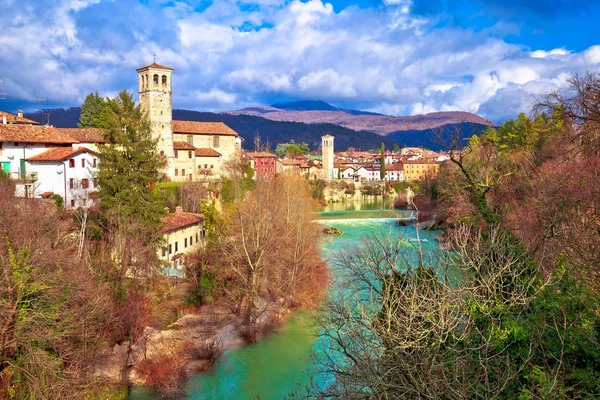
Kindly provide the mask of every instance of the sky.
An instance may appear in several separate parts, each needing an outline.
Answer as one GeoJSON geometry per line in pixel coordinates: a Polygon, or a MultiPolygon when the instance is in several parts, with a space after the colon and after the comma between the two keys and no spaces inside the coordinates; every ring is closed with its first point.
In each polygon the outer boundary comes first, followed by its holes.
{"type": "Polygon", "coordinates": [[[0,109],[8,110],[79,106],[87,94],[97,90],[102,96],[113,96],[124,88],[138,95],[136,68],[152,63],[156,53],[156,62],[173,68],[173,107],[205,111],[224,111],[296,100],[323,100],[338,107],[367,110],[392,115],[408,115],[451,110],[471,111],[498,123],[521,112],[529,112],[535,100],[547,92],[567,89],[565,79],[573,73],[600,72],[600,1],[559,0],[231,0],[0,0],[0,94],[0,109]]]}

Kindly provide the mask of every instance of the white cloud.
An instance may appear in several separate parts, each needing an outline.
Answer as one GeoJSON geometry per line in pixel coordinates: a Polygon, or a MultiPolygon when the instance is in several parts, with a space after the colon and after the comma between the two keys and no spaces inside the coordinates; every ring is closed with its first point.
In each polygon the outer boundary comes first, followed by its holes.
{"type": "Polygon", "coordinates": [[[26,99],[41,96],[66,105],[78,104],[89,92],[97,90],[103,94],[114,93],[125,87],[136,91],[135,68],[151,62],[153,52],[158,55],[157,62],[174,67],[174,105],[180,108],[224,110],[265,102],[275,102],[277,97],[321,99],[340,104],[360,104],[363,108],[388,114],[414,114],[442,110],[477,111],[490,118],[500,119],[512,116],[516,108],[529,106],[532,97],[545,91],[563,88],[570,72],[600,71],[600,45],[578,52],[563,48],[530,50],[522,46],[506,43],[491,30],[476,32],[451,26],[436,28],[435,22],[411,16],[411,0],[385,0],[381,6],[368,9],[355,7],[337,11],[327,1],[245,0],[220,0],[199,11],[194,10],[202,3],[191,1],[159,1],[144,5],[134,0],[107,1],[93,0],[68,0],[39,7],[31,0],[9,2],[4,11],[9,15],[0,33],[0,67],[10,96],[26,99]]]}

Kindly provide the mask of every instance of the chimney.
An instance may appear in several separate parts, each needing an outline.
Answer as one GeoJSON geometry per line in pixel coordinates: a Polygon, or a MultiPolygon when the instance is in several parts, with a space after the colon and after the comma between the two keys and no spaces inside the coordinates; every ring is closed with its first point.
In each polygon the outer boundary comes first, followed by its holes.
{"type": "Polygon", "coordinates": [[[23,118],[23,110],[18,110],[18,116],[19,118],[23,118]]]}
{"type": "Polygon", "coordinates": [[[183,212],[183,210],[181,206],[177,206],[176,209],[175,213],[178,214],[182,214],[183,212]]]}
{"type": "Polygon", "coordinates": [[[7,120],[5,115],[4,114],[2,118],[2,122],[5,126],[7,124],[7,120]]]}

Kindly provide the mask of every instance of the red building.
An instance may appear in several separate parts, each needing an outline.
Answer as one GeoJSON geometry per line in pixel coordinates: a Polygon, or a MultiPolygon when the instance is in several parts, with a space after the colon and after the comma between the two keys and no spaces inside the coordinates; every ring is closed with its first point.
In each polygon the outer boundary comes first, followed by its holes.
{"type": "Polygon", "coordinates": [[[275,177],[276,171],[276,164],[277,156],[273,154],[266,152],[258,152],[256,153],[252,153],[251,156],[254,160],[253,167],[255,171],[255,179],[271,179],[275,177]]]}

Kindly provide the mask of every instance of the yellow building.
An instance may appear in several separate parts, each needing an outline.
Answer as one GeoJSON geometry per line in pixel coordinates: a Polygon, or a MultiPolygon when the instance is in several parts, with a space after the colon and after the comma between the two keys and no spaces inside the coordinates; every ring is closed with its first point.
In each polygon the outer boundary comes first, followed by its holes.
{"type": "Polygon", "coordinates": [[[165,275],[170,276],[184,277],[186,258],[195,253],[204,247],[205,232],[204,227],[203,215],[199,214],[183,212],[182,207],[176,207],[176,211],[166,216],[162,220],[164,226],[161,231],[165,243],[159,253],[159,258],[163,265],[165,275]]]}
{"type": "Polygon", "coordinates": [[[416,181],[434,177],[438,175],[439,169],[439,163],[430,161],[422,160],[415,160],[413,161],[403,161],[404,179],[407,181],[416,181]]]}

